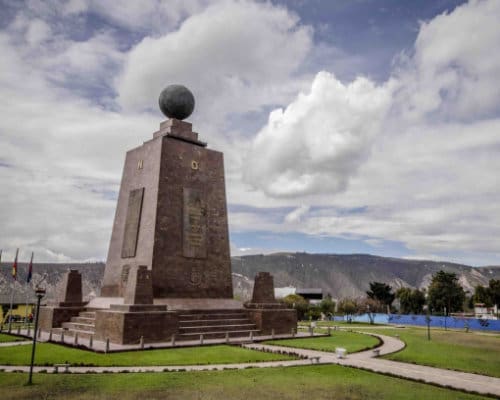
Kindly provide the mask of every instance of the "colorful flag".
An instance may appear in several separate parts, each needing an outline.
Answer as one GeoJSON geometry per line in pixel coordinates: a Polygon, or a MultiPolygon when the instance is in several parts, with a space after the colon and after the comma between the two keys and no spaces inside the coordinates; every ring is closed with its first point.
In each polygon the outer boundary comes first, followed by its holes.
{"type": "Polygon", "coordinates": [[[14,262],[12,269],[12,275],[15,281],[16,279],[17,281],[17,265],[18,255],[19,249],[17,249],[16,252],[16,254],[14,262]]]}
{"type": "Polygon", "coordinates": [[[33,258],[34,253],[32,251],[31,258],[28,268],[27,281],[28,284],[31,281],[32,277],[33,258]]]}

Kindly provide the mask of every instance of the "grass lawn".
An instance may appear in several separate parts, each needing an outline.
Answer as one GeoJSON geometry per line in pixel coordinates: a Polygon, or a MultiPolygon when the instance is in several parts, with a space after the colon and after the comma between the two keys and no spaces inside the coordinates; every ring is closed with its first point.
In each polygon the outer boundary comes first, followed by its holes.
{"type": "Polygon", "coordinates": [[[484,397],[465,394],[460,392],[363,371],[334,365],[318,366],[218,371],[190,372],[105,374],[55,374],[35,374],[32,387],[24,386],[28,374],[0,373],[0,389],[2,393],[2,399],[63,399],[67,400],[92,399],[117,399],[121,400],[142,399],[181,399],[186,400],[217,399],[244,399],[275,400],[290,399],[367,400],[418,399],[449,400],[484,399],[484,397]]]}
{"type": "MultiPolygon", "coordinates": [[[[116,353],[103,354],[47,343],[39,343],[36,348],[35,365],[52,365],[58,363],[69,363],[73,365],[116,366],[125,366],[180,365],[236,363],[283,360],[292,359],[289,356],[255,351],[235,346],[213,346],[135,351],[116,353]]],[[[0,348],[0,365],[29,365],[31,353],[31,345],[20,345],[22,346],[0,348]]]]}
{"type": "Polygon", "coordinates": [[[0,333],[0,342],[10,342],[21,341],[30,340],[26,338],[19,338],[21,337],[5,334],[0,333]]]}
{"type": "Polygon", "coordinates": [[[377,333],[393,336],[398,335],[408,345],[405,349],[397,353],[385,356],[385,358],[393,360],[433,366],[493,376],[500,377],[500,335],[483,335],[450,330],[431,329],[431,341],[427,341],[427,329],[405,328],[403,329],[380,329],[377,333]]]}
{"type": "Polygon", "coordinates": [[[308,338],[302,338],[268,341],[264,343],[299,348],[304,348],[316,350],[334,352],[336,347],[341,347],[346,349],[348,353],[356,352],[372,348],[380,343],[379,339],[372,336],[356,333],[341,331],[332,331],[330,337],[308,338]]]}

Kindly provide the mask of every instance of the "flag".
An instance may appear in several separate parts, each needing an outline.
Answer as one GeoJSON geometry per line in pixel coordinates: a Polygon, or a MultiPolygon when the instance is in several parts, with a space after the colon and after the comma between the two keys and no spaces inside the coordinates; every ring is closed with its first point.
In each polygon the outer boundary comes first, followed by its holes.
{"type": "Polygon", "coordinates": [[[28,284],[31,281],[32,277],[33,258],[33,253],[32,251],[31,258],[28,268],[27,278],[26,280],[28,284]]]}
{"type": "Polygon", "coordinates": [[[17,264],[19,248],[18,250],[17,248],[16,253],[16,254],[14,262],[12,269],[12,275],[15,281],[17,278],[17,264]]]}

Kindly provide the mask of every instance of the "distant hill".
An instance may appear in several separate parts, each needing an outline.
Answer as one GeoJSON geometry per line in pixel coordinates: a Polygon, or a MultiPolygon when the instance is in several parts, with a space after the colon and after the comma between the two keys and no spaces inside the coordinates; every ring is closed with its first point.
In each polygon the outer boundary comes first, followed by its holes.
{"type": "MultiPolygon", "coordinates": [[[[269,255],[255,255],[232,258],[233,284],[236,297],[245,300],[251,297],[254,277],[258,271],[266,271],[273,274],[276,287],[293,286],[301,288],[322,288],[324,293],[329,293],[335,298],[364,296],[370,282],[375,281],[385,282],[396,288],[405,286],[416,288],[427,287],[433,274],[440,270],[456,273],[464,289],[472,292],[474,287],[479,284],[487,286],[490,279],[500,279],[500,266],[474,267],[453,263],[422,260],[412,260],[382,257],[364,254],[340,255],[333,254],[277,253],[269,255]]],[[[84,298],[88,299],[99,294],[104,270],[104,263],[61,264],[34,264],[32,286],[45,277],[44,284],[47,289],[47,300],[55,299],[60,291],[64,272],[70,268],[77,269],[82,273],[84,298]]],[[[5,304],[9,302],[13,281],[11,275],[11,263],[2,263],[0,270],[0,303],[5,304]]],[[[16,302],[24,302],[27,293],[31,292],[25,283],[27,268],[27,264],[20,263],[19,268],[18,282],[16,286],[16,302]]]]}
{"type": "Polygon", "coordinates": [[[104,263],[83,263],[75,264],[42,263],[34,264],[32,280],[28,287],[26,280],[28,265],[27,263],[18,263],[18,276],[15,284],[11,275],[12,267],[12,263],[2,263],[0,267],[0,304],[6,304],[10,302],[11,288],[15,286],[15,303],[22,303],[26,301],[26,296],[29,295],[33,296],[33,289],[36,284],[43,281],[43,285],[47,291],[44,301],[55,300],[62,289],[62,282],[64,274],[69,268],[79,270],[82,274],[82,287],[84,299],[92,298],[99,294],[104,271],[104,263]]]}
{"type": "Polygon", "coordinates": [[[386,282],[394,288],[404,287],[423,288],[428,286],[434,273],[440,270],[456,273],[464,289],[472,292],[476,285],[487,285],[490,279],[500,279],[500,267],[487,267],[475,268],[470,266],[446,262],[438,262],[423,260],[412,260],[382,257],[364,254],[341,255],[329,254],[285,253],[278,253],[269,255],[255,255],[232,258],[233,272],[253,279],[257,271],[267,271],[273,274],[276,287],[291,286],[306,288],[322,288],[324,293],[329,293],[335,298],[364,296],[369,287],[369,283],[373,281],[386,282]]]}

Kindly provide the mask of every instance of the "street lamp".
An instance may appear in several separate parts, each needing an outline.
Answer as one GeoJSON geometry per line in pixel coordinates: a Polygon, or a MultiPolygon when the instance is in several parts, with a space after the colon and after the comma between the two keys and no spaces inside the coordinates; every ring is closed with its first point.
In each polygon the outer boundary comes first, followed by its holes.
{"type": "Polygon", "coordinates": [[[37,297],[37,302],[35,320],[33,340],[30,367],[29,374],[28,385],[32,385],[32,378],[33,368],[35,353],[37,336],[40,304],[41,300],[45,294],[46,290],[37,286],[35,293],[37,297]]]}

